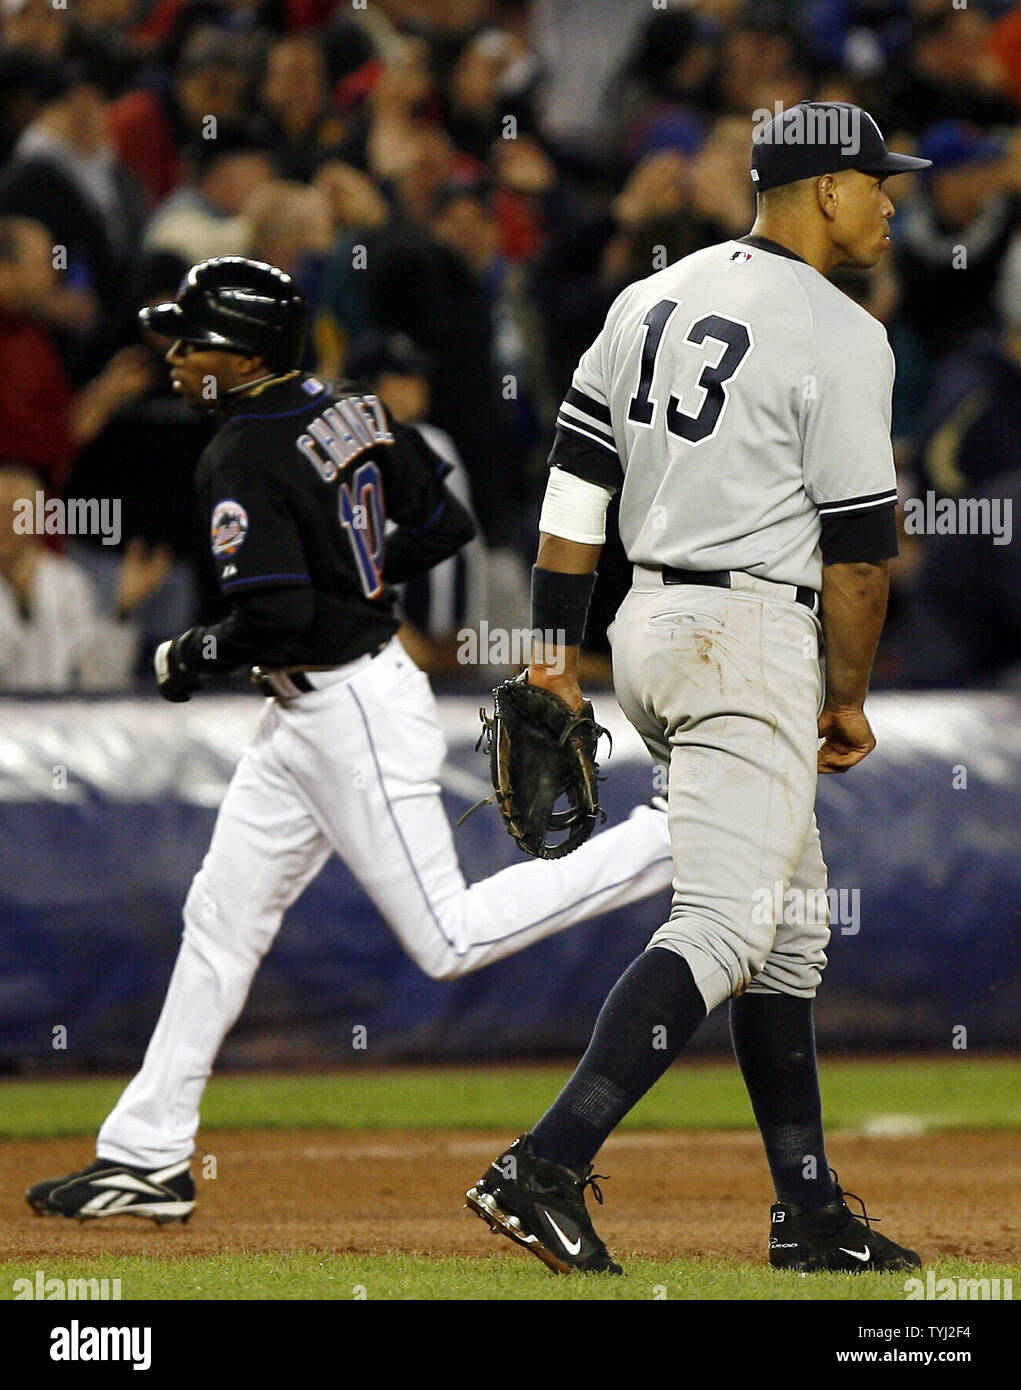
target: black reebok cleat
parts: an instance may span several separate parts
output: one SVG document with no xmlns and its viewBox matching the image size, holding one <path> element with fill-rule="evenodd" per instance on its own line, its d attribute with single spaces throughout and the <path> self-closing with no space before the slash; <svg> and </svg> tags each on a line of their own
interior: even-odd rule
<svg viewBox="0 0 1021 1390">
<path fill-rule="evenodd" d="M 862 1205 L 861 1220 L 847 1206 L 844 1193 L 838 1184 L 835 1198 L 825 1206 L 807 1211 L 790 1203 L 778 1202 L 772 1206 L 769 1262 L 775 1268 L 806 1272 L 832 1271 L 849 1273 L 901 1271 L 921 1267 L 918 1253 L 900 1246 L 872 1229 L 871 1221 L 860 1198 L 847 1193 Z"/>
<path fill-rule="evenodd" d="M 188 1159 L 151 1171 L 120 1164 L 112 1160 L 98 1159 L 88 1167 L 65 1176 L 36 1183 L 26 1193 L 26 1199 L 36 1213 L 45 1216 L 60 1215 L 83 1221 L 125 1215 L 150 1218 L 160 1225 L 177 1220 L 186 1222 L 195 1208 L 195 1186 Z"/>
<path fill-rule="evenodd" d="M 584 1201 L 585 1188 L 591 1186 L 598 1202 L 603 1200 L 590 1165 L 580 1173 L 535 1155 L 530 1134 L 518 1137 L 466 1194 L 466 1206 L 487 1222 L 493 1232 L 504 1234 L 559 1273 L 584 1272 L 623 1273 L 593 1229 Z"/>
</svg>

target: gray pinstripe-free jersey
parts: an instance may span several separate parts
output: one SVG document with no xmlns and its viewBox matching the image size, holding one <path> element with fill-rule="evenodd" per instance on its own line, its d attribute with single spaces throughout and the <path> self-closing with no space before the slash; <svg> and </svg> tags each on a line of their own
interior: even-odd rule
<svg viewBox="0 0 1021 1390">
<path fill-rule="evenodd" d="M 821 536 L 831 541 L 827 562 L 842 559 L 841 534 L 883 531 L 882 554 L 897 553 L 892 538 L 896 483 L 890 433 L 894 360 L 883 326 L 808 264 L 778 244 L 751 237 L 706 248 L 627 288 L 612 305 L 602 332 L 581 359 L 560 413 L 551 464 L 621 491 L 620 534 L 630 560 L 639 566 L 741 571 L 782 583 L 821 588 Z"/>
</svg>

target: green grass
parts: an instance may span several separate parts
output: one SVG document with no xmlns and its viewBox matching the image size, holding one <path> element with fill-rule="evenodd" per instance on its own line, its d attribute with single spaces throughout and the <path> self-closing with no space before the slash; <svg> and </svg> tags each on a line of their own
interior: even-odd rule
<svg viewBox="0 0 1021 1390">
<path fill-rule="evenodd" d="M 227 1075 L 211 1081 L 203 1107 L 202 1131 L 259 1127 L 361 1130 L 448 1128 L 518 1132 L 546 1109 L 572 1068 L 566 1062 L 560 1066 L 353 1068 L 326 1075 Z M 860 1128 L 886 1115 L 907 1116 L 928 1129 L 993 1129 L 1021 1127 L 1021 1061 L 954 1054 L 942 1059 L 822 1061 L 822 1085 L 828 1128 Z M 624 1126 L 658 1129 L 751 1127 L 750 1107 L 735 1063 L 695 1063 L 676 1065 L 624 1122 Z M 91 1135 L 119 1095 L 125 1079 L 88 1079 L 68 1081 L 8 1081 L 0 1084 L 0 1138 Z"/>
<path fill-rule="evenodd" d="M 417 1255 L 245 1254 L 157 1262 L 147 1258 L 99 1255 L 86 1261 L 45 1259 L 46 1278 L 120 1278 L 122 1299 L 157 1300 L 511 1300 L 530 1301 L 657 1300 L 904 1300 L 904 1275 L 799 1275 L 774 1272 L 763 1266 L 701 1259 L 648 1260 L 626 1259 L 626 1276 L 555 1277 L 530 1257 L 513 1253 L 478 1259 Z M 1010 1278 L 1021 1293 L 1021 1269 L 956 1260 L 943 1263 L 934 1272 L 937 1278 Z M 0 1301 L 14 1298 L 13 1280 L 27 1277 L 35 1288 L 36 1263 L 0 1262 Z"/>
</svg>

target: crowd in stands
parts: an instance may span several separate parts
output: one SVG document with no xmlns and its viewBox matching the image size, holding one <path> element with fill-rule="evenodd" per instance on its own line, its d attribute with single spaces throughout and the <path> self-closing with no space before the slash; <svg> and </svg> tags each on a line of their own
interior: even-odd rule
<svg viewBox="0 0 1021 1390">
<path fill-rule="evenodd" d="M 456 484 L 478 517 L 480 539 L 443 573 L 402 596 L 410 649 L 435 674 L 478 676 L 457 663 L 456 632 L 483 617 L 527 626 L 527 585 L 556 407 L 614 298 L 628 283 L 697 248 L 747 233 L 755 215 L 748 156 L 755 114 L 809 99 L 853 101 L 872 111 L 891 146 L 932 159 L 932 171 L 895 180 L 894 253 L 873 272 L 840 273 L 837 283 L 886 324 L 898 361 L 893 428 L 903 499 L 985 499 L 967 515 L 1010 517 L 1021 483 L 1021 7 L 984 0 L 412 0 L 0 0 L 0 690 L 124 688 L 140 676 L 157 642 L 221 611 L 191 477 L 213 426 L 172 395 L 163 358 L 168 344 L 138 329 L 137 310 L 173 296 L 186 268 L 209 255 L 242 254 L 271 262 L 295 276 L 312 310 L 306 368 L 333 379 L 357 375 L 456 465 Z M 961 534 L 947 523 L 918 534 L 906 525 L 876 684 L 906 687 L 1021 684 L 1021 567 L 1011 531 Z M 118 534 L 20 534 L 13 502 L 39 492 L 58 500 L 118 500 Z M 629 582 L 626 560 L 613 540 L 605 550 L 587 638 L 590 674 L 605 674 L 606 627 Z"/>
</svg>

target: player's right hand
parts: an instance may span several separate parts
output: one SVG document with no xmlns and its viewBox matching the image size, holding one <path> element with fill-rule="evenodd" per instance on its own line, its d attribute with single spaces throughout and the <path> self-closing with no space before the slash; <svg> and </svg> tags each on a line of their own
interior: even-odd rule
<svg viewBox="0 0 1021 1390">
<path fill-rule="evenodd" d="M 823 709 L 818 721 L 818 732 L 823 741 L 818 753 L 818 772 L 823 773 L 843 773 L 865 758 L 877 744 L 864 712 L 860 709 L 836 709 L 827 707 Z"/>
<path fill-rule="evenodd" d="M 566 672 L 556 671 L 542 665 L 530 665 L 528 669 L 528 683 L 539 687 L 557 696 L 567 704 L 570 709 L 579 710 L 584 702 L 584 697 L 576 678 Z"/>
<path fill-rule="evenodd" d="M 197 674 L 187 668 L 175 653 L 178 638 L 161 644 L 155 652 L 154 663 L 155 672 L 161 695 L 167 700 L 175 703 L 188 701 L 193 693 L 201 688 L 201 681 Z"/>
</svg>

